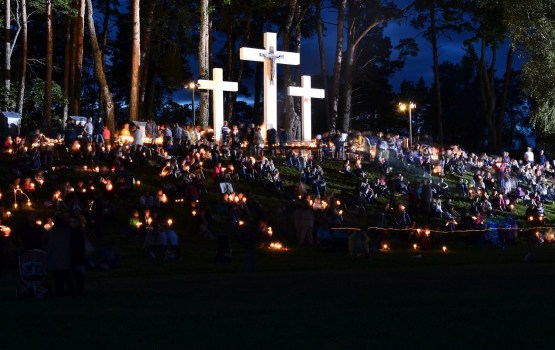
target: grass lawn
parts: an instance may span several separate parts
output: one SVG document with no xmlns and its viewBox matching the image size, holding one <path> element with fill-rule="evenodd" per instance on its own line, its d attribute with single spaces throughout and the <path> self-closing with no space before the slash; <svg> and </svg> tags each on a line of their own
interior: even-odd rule
<svg viewBox="0 0 555 350">
<path fill-rule="evenodd" d="M 422 348 L 427 347 L 472 349 L 499 346 L 510 349 L 535 348 L 552 348 L 553 333 L 551 320 L 555 309 L 552 294 L 555 289 L 554 250 L 550 247 L 538 248 L 535 263 L 523 263 L 525 248 L 517 245 L 502 252 L 489 247 L 462 252 L 426 253 L 418 260 L 411 251 L 376 253 L 369 259 L 351 259 L 344 254 L 312 250 L 281 253 L 262 251 L 258 253 L 259 272 L 251 274 L 241 272 L 241 261 L 226 265 L 204 263 L 205 271 L 196 270 L 194 258 L 186 256 L 181 262 L 156 264 L 140 262 L 109 271 L 92 271 L 87 274 L 87 296 L 79 298 L 32 300 L 15 298 L 16 272 L 12 270 L 3 276 L 0 291 L 2 349 L 29 348 L 181 348 L 185 347 L 251 349 L 266 348 L 331 349 L 344 348 Z M 237 261 L 243 253 L 237 250 Z"/>
<path fill-rule="evenodd" d="M 171 349 L 270 349 L 409 348 L 489 349 L 493 346 L 508 349 L 552 349 L 554 339 L 551 320 L 555 312 L 552 296 L 555 290 L 555 246 L 535 245 L 533 262 L 523 262 L 528 250 L 525 240 L 504 249 L 485 244 L 477 244 L 471 237 L 452 234 L 433 234 L 431 251 L 415 252 L 402 244 L 394 245 L 390 252 L 374 252 L 369 259 L 351 259 L 345 251 L 330 251 L 322 247 L 296 248 L 288 217 L 288 202 L 258 188 L 242 183 L 235 186 L 237 192 L 250 193 L 274 214 L 275 233 L 291 248 L 286 253 L 260 249 L 257 253 L 258 272 L 250 274 L 242 272 L 243 248 L 233 241 L 233 263 L 214 264 L 215 243 L 198 237 L 188 208 L 177 204 L 160 211 L 161 218 L 172 217 L 181 239 L 183 260 L 172 262 L 150 262 L 143 256 L 142 242 L 129 236 L 126 229 L 132 205 L 120 205 L 110 221 L 105 223 L 105 237 L 95 245 L 116 245 L 122 253 L 122 261 L 118 269 L 88 271 L 86 277 L 86 296 L 37 300 L 16 298 L 17 270 L 8 268 L 0 278 L 0 349 L 80 348 Z M 344 179 L 337 174 L 340 162 L 329 162 L 325 167 L 329 188 L 336 193 L 351 190 L 355 184 L 355 179 Z M 68 171 L 48 180 L 37 203 L 41 203 L 63 179 L 82 179 L 95 174 Z M 134 167 L 130 169 L 150 191 L 159 187 L 155 169 Z M 377 208 L 366 215 L 354 212 L 345 214 L 346 223 L 359 227 L 372 224 Z M 281 171 L 288 185 L 294 183 L 297 173 L 285 168 Z M 202 202 L 213 205 L 219 197 L 211 193 Z M 52 209 L 37 207 L 40 216 L 51 215 Z M 371 244 L 376 247 L 382 238 L 371 233 Z M 4 173 L 0 178 L 3 189 L 11 178 Z M 17 211 L 13 220 L 21 220 L 26 212 Z M 439 249 L 444 243 L 450 247 L 448 253 L 441 253 Z M 547 218 L 552 220 L 553 208 L 548 207 Z M 219 230 L 228 229 L 223 222 L 215 226 Z M 465 199 L 458 199 L 459 205 L 466 205 Z M 523 212 L 524 206 L 518 205 L 517 212 Z M 458 180 L 449 178 L 451 186 Z"/>
</svg>

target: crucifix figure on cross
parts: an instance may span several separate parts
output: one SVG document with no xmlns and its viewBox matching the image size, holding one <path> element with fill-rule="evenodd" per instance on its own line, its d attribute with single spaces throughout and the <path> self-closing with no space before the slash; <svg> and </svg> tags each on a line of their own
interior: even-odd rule
<svg viewBox="0 0 555 350">
<path fill-rule="evenodd" d="M 274 47 L 270 46 L 268 51 L 270 52 L 268 53 L 260 53 L 260 56 L 270 61 L 270 84 L 274 85 L 274 82 L 276 74 L 277 66 L 276 68 L 277 63 L 276 60 L 282 58 L 284 58 L 284 55 L 280 54 L 276 54 L 274 51 Z"/>
<path fill-rule="evenodd" d="M 311 88 L 311 77 L 304 75 L 301 78 L 301 87 L 296 87 L 292 86 L 288 87 L 288 95 L 293 96 L 297 96 L 302 97 L 302 109 L 301 113 L 302 121 L 302 142 L 311 142 L 312 138 L 311 115 L 311 98 L 317 98 L 321 99 L 325 97 L 325 90 L 321 89 L 315 89 Z"/>
<path fill-rule="evenodd" d="M 265 49 L 257 49 L 245 47 L 240 48 L 240 59 L 265 63 L 264 64 L 264 122 L 261 129 L 263 135 L 266 135 L 267 125 L 272 125 L 277 128 L 277 86 L 275 79 L 277 64 L 300 65 L 300 54 L 292 52 L 276 51 L 277 43 L 277 34 L 268 32 L 264 34 L 264 45 Z"/>
<path fill-rule="evenodd" d="M 213 119 L 215 141 L 219 142 L 224 119 L 224 100 L 223 91 L 238 91 L 238 83 L 225 81 L 223 79 L 223 70 L 220 68 L 213 68 L 212 73 L 213 80 L 198 80 L 198 89 L 213 90 L 213 100 L 212 104 L 213 108 Z"/>
</svg>

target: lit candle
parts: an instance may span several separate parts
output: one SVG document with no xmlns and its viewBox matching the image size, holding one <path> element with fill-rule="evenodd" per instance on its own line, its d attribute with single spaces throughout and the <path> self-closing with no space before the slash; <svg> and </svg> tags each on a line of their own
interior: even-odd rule
<svg viewBox="0 0 555 350">
<path fill-rule="evenodd" d="M 444 246 L 443 245 L 442 250 L 444 253 L 448 251 L 446 250 L 448 250 L 446 246 Z"/>
</svg>

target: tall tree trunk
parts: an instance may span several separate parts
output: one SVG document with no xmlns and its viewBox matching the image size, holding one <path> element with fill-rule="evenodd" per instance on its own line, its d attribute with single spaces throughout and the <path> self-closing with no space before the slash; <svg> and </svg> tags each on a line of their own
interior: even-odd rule
<svg viewBox="0 0 555 350">
<path fill-rule="evenodd" d="M 110 0 L 104 0 L 104 14 L 102 30 L 101 41 L 101 60 L 104 71 L 106 67 L 106 61 L 107 53 L 106 55 L 108 44 L 108 36 L 109 24 L 111 12 Z M 99 95 L 99 104 L 100 108 L 99 113 L 99 117 L 106 119 L 106 115 L 104 114 L 106 109 L 106 101 L 104 101 L 103 95 L 101 92 Z"/>
<path fill-rule="evenodd" d="M 352 102 L 353 78 L 354 65 L 355 57 L 355 51 L 356 47 L 351 42 L 351 38 L 348 41 L 347 49 L 345 53 L 344 76 L 343 90 L 344 94 L 343 99 L 343 111 L 341 121 L 342 119 L 342 130 L 347 131 L 350 129 L 351 112 Z"/>
<path fill-rule="evenodd" d="M 436 11 L 436 2 L 435 0 L 431 2 L 430 15 L 430 29 L 433 59 L 434 80 L 434 84 L 436 104 L 436 118 L 439 143 L 442 147 L 444 142 L 443 126 L 442 103 L 439 70 L 438 48 L 437 45 L 437 34 Z"/>
<path fill-rule="evenodd" d="M 210 34 L 209 30 L 210 26 L 209 9 L 209 0 L 201 0 L 200 15 L 200 37 L 198 51 L 199 73 L 199 79 L 210 79 L 209 63 L 210 57 Z M 204 126 L 208 126 L 209 114 L 209 93 L 206 91 L 200 91 L 199 123 Z"/>
<path fill-rule="evenodd" d="M 263 67 L 261 63 L 257 63 L 255 70 L 255 80 L 254 93 L 253 116 L 253 121 L 255 125 L 259 125 L 263 123 L 262 108 L 262 104 L 261 100 L 262 92 Z"/>
<path fill-rule="evenodd" d="M 131 83 L 129 105 L 129 121 L 133 121 L 138 120 L 139 108 L 139 87 L 140 63 L 140 0 L 133 0 L 132 5 L 133 31 L 132 57 L 131 68 Z"/>
<path fill-rule="evenodd" d="M 144 29 L 143 38 L 141 41 L 142 48 L 141 53 L 141 63 L 140 61 L 141 70 L 140 75 L 139 106 L 141 116 L 145 117 L 145 107 L 144 109 L 146 91 L 147 87 L 148 74 L 148 70 L 150 58 L 151 42 L 151 38 L 153 18 L 154 14 L 155 2 L 154 0 L 148 0 L 147 4 L 146 25 Z"/>
<path fill-rule="evenodd" d="M 316 22 L 318 38 L 319 53 L 321 72 L 325 94 L 325 103 L 324 114 L 326 122 L 329 122 L 330 118 L 329 99 L 328 83 L 328 79 L 326 63 L 325 58 L 324 35 L 324 30 L 321 15 L 321 6 L 322 0 L 316 0 Z"/>
<path fill-rule="evenodd" d="M 73 98 L 71 108 L 73 115 L 80 115 L 80 103 L 82 79 L 83 59 L 84 35 L 85 0 L 78 0 L 78 15 L 75 22 L 76 30 L 75 28 L 76 35 L 74 39 L 76 45 L 74 65 L 75 63 L 75 79 L 73 82 Z"/>
<path fill-rule="evenodd" d="M 18 92 L 17 105 L 17 112 L 21 115 L 23 115 L 23 108 L 24 102 L 26 81 L 27 61 L 28 39 L 27 9 L 27 0 L 21 0 L 21 7 L 22 29 L 22 35 L 21 58 L 21 67 L 20 84 Z"/>
<path fill-rule="evenodd" d="M 298 0 L 289 0 L 289 4 L 283 31 L 282 34 L 282 43 L 283 51 L 290 51 L 290 44 L 293 33 L 293 24 L 295 16 Z M 285 118 L 285 130 L 287 130 L 292 140 L 293 139 L 297 139 L 297 131 L 294 124 L 295 116 L 294 101 L 293 96 L 284 96 Z M 293 86 L 293 80 L 291 77 L 291 65 L 284 65 L 284 81 L 286 87 Z M 273 124 L 272 128 L 277 128 L 277 126 Z"/>
<path fill-rule="evenodd" d="M 76 72 L 76 66 L 75 62 L 77 57 L 77 45 L 78 47 L 77 39 L 79 32 L 78 27 L 79 29 L 77 18 L 73 18 L 71 21 L 72 27 L 71 40 L 70 38 L 71 46 L 71 52 L 69 62 L 70 66 L 69 85 L 68 89 L 69 107 L 69 114 L 76 115 L 74 108 Z M 79 0 L 72 0 L 72 7 L 77 14 L 79 10 Z"/>
<path fill-rule="evenodd" d="M 330 110 L 329 129 L 336 129 L 338 120 L 339 102 L 339 96 L 342 64 L 343 44 L 344 15 L 347 3 L 347 0 L 343 0 L 338 4 L 337 25 L 337 34 L 335 58 L 332 81 L 332 85 L 329 96 L 330 106 Z"/>
<path fill-rule="evenodd" d="M 235 64 L 235 43 L 236 39 L 235 35 L 234 30 L 230 25 L 226 30 L 226 40 L 225 44 L 226 58 L 226 80 L 230 81 L 234 80 L 235 70 L 236 65 Z M 231 96 L 225 100 L 224 115 L 228 120 L 232 118 L 233 108 L 233 102 Z"/>
<path fill-rule="evenodd" d="M 102 62 L 102 56 L 97 39 L 93 15 L 93 9 L 91 0 L 86 0 L 87 14 L 87 20 L 91 45 L 92 47 L 95 64 L 95 74 L 100 86 L 100 92 L 103 96 L 103 100 L 105 101 L 105 109 L 104 113 L 106 117 L 106 125 L 108 126 L 109 130 L 113 132 L 115 128 L 114 121 L 115 117 L 114 106 L 111 93 L 106 79 Z"/>
<path fill-rule="evenodd" d="M 4 98 L 3 105 L 6 110 L 10 110 L 10 101 L 11 79 L 11 20 L 11 0 L 5 0 L 5 16 L 4 20 L 5 28 L 4 38 L 5 44 L 5 65 L 4 69 L 5 93 Z"/>
<path fill-rule="evenodd" d="M 43 126 L 42 124 L 44 130 L 49 130 L 51 126 L 52 93 L 52 81 L 53 59 L 53 35 L 52 12 L 52 0 L 46 0 L 46 6 L 47 32 L 46 36 L 47 40 L 46 47 L 46 71 L 45 80 L 44 103 Z"/>
<path fill-rule="evenodd" d="M 301 115 L 301 99 L 297 98 L 296 99 L 292 96 L 288 96 L 293 103 L 293 112 L 291 123 L 291 133 L 288 135 L 295 135 L 295 139 L 302 140 Z M 300 55 L 301 47 L 301 35 L 302 37 L 301 28 L 302 17 L 301 12 L 301 4 L 297 2 L 295 13 L 295 29 L 294 46 L 293 51 Z M 299 65 L 294 67 L 295 76 L 294 81 L 298 84 L 301 80 L 301 71 Z M 312 115 L 305 117 L 312 118 Z"/>
<path fill-rule="evenodd" d="M 504 76 L 502 93 L 499 100 L 498 105 L 499 106 L 498 111 L 497 120 L 496 120 L 498 135 L 498 143 L 496 147 L 499 151 L 503 145 L 501 142 L 503 138 L 503 133 L 505 117 L 505 110 L 509 91 L 511 75 L 513 61 L 513 57 L 514 53 L 512 45 L 510 45 L 509 50 L 507 54 L 506 64 L 506 68 Z"/>
<path fill-rule="evenodd" d="M 70 74 L 71 74 L 70 70 L 72 55 L 72 34 L 71 36 L 72 21 L 70 16 L 68 16 L 66 22 L 66 36 L 64 54 L 64 59 L 63 82 L 63 95 L 65 99 L 63 111 L 63 124 L 65 127 L 69 114 L 69 96 Z"/>
<path fill-rule="evenodd" d="M 146 116 L 155 116 L 154 112 L 156 91 L 157 86 L 156 79 L 148 79 L 147 92 L 145 102 L 145 110 Z M 157 56 L 152 57 L 150 64 L 150 73 L 152 77 L 158 76 L 159 64 L 159 55 L 155 55 Z"/>
<path fill-rule="evenodd" d="M 105 9 L 103 21 L 102 34 L 102 44 L 101 51 L 102 65 L 105 70 L 108 42 L 108 38 L 109 24 L 111 12 L 110 0 L 104 0 L 105 2 Z"/>
<path fill-rule="evenodd" d="M 495 153 L 499 150 L 496 149 L 498 143 L 497 136 L 497 126 L 495 122 L 495 109 L 496 99 L 494 89 L 494 84 L 493 69 L 495 65 L 495 57 L 496 51 L 494 47 L 492 47 L 492 62 L 489 70 L 486 64 L 486 39 L 482 36 L 480 60 L 479 63 L 479 68 L 480 80 L 479 78 L 480 87 L 482 111 L 488 130 L 488 152 Z"/>
<path fill-rule="evenodd" d="M 253 115 L 253 121 L 255 125 L 259 125 L 263 123 L 262 106 L 262 90 L 263 68 L 263 64 L 259 62 L 255 64 L 254 83 L 254 92 Z M 263 28 L 265 23 L 265 18 L 261 16 L 257 18 L 254 24 L 254 28 Z M 254 44 L 255 47 L 263 46 L 263 37 L 258 35 L 257 34 Z"/>
</svg>

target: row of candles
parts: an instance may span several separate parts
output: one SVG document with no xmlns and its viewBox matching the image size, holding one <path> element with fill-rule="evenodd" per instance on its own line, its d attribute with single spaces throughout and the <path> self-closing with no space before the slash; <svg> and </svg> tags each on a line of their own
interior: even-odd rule
<svg viewBox="0 0 555 350">
<path fill-rule="evenodd" d="M 384 241 L 381 245 L 381 249 L 379 249 L 383 252 L 386 252 L 391 251 L 391 247 L 389 243 L 385 242 Z M 421 248 L 417 243 L 413 243 L 412 246 L 412 250 L 417 251 L 421 249 Z M 446 253 L 448 250 L 447 246 L 445 245 L 444 244 L 441 248 L 441 252 Z"/>
</svg>

